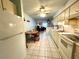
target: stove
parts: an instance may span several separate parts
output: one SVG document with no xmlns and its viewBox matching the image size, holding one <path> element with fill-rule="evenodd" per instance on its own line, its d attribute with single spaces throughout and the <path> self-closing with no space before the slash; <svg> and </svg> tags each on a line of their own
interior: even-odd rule
<svg viewBox="0 0 79 59">
<path fill-rule="evenodd" d="M 59 48 L 61 55 L 63 58 L 64 59 L 72 59 L 73 57 L 73 51 L 74 45 L 74 41 L 76 41 L 76 39 L 72 36 L 74 35 L 68 34 L 63 34 L 62 36 L 61 34 L 61 39 L 59 43 L 60 43 L 60 47 Z M 71 39 L 72 39 L 72 40 L 71 41 Z"/>
</svg>

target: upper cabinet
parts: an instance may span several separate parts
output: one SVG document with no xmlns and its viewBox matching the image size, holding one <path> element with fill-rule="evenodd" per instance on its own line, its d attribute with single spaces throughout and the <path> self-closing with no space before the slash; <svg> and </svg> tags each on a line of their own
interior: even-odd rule
<svg viewBox="0 0 79 59">
<path fill-rule="evenodd" d="M 10 0 L 11 2 L 15 4 L 17 8 L 16 7 L 17 11 L 17 15 L 22 17 L 22 8 L 23 10 L 22 6 L 21 2 L 22 4 L 21 0 Z"/>
<path fill-rule="evenodd" d="M 64 20 L 65 18 L 64 19 L 65 13 L 64 11 L 63 14 L 62 12 L 60 18 L 61 16 L 61 20 Z"/>
<path fill-rule="evenodd" d="M 64 21 L 65 23 L 64 24 L 66 25 L 79 26 L 79 0 L 77 1 L 70 6 L 66 9 L 62 11 L 61 12 L 57 17 L 58 19 L 56 20 L 60 21 Z M 77 20 L 77 18 L 78 18 L 78 19 Z"/>
<path fill-rule="evenodd" d="M 69 8 L 65 10 L 65 20 L 68 20 L 69 18 Z"/>
<path fill-rule="evenodd" d="M 78 19 L 79 15 L 79 1 L 77 1 L 77 2 L 73 4 L 70 8 L 70 13 L 69 24 L 75 27 L 79 26 L 79 17 Z"/>
<path fill-rule="evenodd" d="M 3 8 L 6 12 L 7 11 L 12 14 L 16 14 L 16 6 L 9 0 L 2 0 Z"/>
<path fill-rule="evenodd" d="M 79 13 L 79 1 L 77 1 L 77 2 L 73 4 L 70 8 L 70 14 L 72 18 L 72 15 L 76 16 L 74 15 Z"/>
<path fill-rule="evenodd" d="M 22 17 L 22 9 L 21 5 L 22 7 L 21 2 L 20 0 L 0 0 L 0 9 L 1 9 L 15 15 L 19 15 L 18 16 Z"/>
<path fill-rule="evenodd" d="M 64 12 L 62 12 L 58 17 L 59 22 L 60 21 L 63 21 L 64 19 Z"/>
<path fill-rule="evenodd" d="M 69 13 L 69 8 L 65 10 L 65 17 L 64 15 L 65 19 L 64 22 L 65 20 L 65 25 L 68 25 Z"/>
<path fill-rule="evenodd" d="M 69 25 L 76 26 L 77 26 L 78 22 L 78 19 L 76 18 L 71 18 L 73 19 L 69 19 Z"/>
<path fill-rule="evenodd" d="M 2 9 L 2 1 L 0 0 L 0 9 Z"/>
</svg>

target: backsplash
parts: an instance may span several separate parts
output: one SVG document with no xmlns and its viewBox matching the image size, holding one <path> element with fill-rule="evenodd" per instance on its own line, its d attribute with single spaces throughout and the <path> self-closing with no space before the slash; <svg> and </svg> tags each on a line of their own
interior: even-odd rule
<svg viewBox="0 0 79 59">
<path fill-rule="evenodd" d="M 74 28 L 70 25 L 64 25 L 64 31 L 69 33 L 73 33 L 74 32 Z"/>
</svg>

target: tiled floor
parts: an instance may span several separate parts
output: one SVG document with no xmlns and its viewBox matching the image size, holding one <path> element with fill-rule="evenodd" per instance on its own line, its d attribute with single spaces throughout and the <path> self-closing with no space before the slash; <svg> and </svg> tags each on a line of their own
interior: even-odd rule
<svg viewBox="0 0 79 59">
<path fill-rule="evenodd" d="M 25 59 L 62 59 L 56 47 L 56 46 L 50 36 L 49 36 L 47 32 L 43 32 L 45 33 L 41 33 L 40 38 L 40 40 L 34 43 L 30 43 L 28 44 L 28 48 L 26 50 L 26 54 L 27 52 L 26 57 Z"/>
</svg>

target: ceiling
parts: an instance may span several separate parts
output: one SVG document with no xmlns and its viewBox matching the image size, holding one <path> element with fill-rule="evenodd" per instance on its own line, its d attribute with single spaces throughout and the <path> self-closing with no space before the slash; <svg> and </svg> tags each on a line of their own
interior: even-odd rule
<svg viewBox="0 0 79 59">
<path fill-rule="evenodd" d="M 41 12 L 39 10 L 42 4 L 45 8 L 47 16 L 53 16 L 59 9 L 63 7 L 68 0 L 23 0 L 23 5 L 24 13 L 25 13 L 32 17 L 33 18 L 40 18 L 39 13 Z"/>
</svg>

